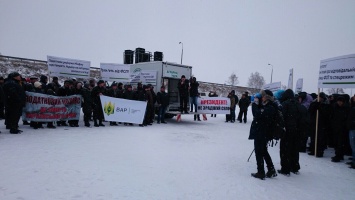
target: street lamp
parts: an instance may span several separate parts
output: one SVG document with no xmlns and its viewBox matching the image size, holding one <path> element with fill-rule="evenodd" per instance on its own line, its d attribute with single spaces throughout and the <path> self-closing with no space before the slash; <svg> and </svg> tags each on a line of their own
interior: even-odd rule
<svg viewBox="0 0 355 200">
<path fill-rule="evenodd" d="M 181 42 L 178 43 L 182 45 L 181 58 L 181 63 L 182 65 L 183 55 L 183 43 Z"/>
<path fill-rule="evenodd" d="M 272 68 L 271 76 L 271 80 L 270 83 L 272 83 L 273 71 L 273 65 L 269 63 L 268 66 L 269 64 Z"/>
</svg>

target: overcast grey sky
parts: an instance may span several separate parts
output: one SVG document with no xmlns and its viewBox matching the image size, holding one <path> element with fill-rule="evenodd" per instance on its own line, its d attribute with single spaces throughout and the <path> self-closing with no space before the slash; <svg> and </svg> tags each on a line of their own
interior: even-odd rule
<svg viewBox="0 0 355 200">
<path fill-rule="evenodd" d="M 266 81 L 270 83 L 271 68 L 268 63 L 274 65 L 273 82 L 282 81 L 282 84 L 287 85 L 289 69 L 294 67 L 294 86 L 297 78 L 304 78 L 304 91 L 316 92 L 320 59 L 355 53 L 355 0 L 217 0 L 213 1 L 181 0 L 177 1 L 169 0 L 152 1 L 120 0 L 0 0 L 0 54 L 45 60 L 47 55 L 92 61 L 91 66 L 98 67 L 100 62 L 111 63 L 123 63 L 123 50 L 141 47 L 152 52 L 161 50 L 164 54 L 164 61 L 180 63 L 181 48 L 180 41 L 184 44 L 183 64 L 193 65 L 193 74 L 201 81 L 224 83 L 232 72 L 236 73 L 242 86 L 246 86 L 250 73 L 258 71 L 263 75 Z"/>
</svg>

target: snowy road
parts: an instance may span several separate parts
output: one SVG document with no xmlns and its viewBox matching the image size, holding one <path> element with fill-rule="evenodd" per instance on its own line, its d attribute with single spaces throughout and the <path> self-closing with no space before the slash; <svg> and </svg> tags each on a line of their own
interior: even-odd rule
<svg viewBox="0 0 355 200">
<path fill-rule="evenodd" d="M 289 177 L 281 176 L 263 181 L 251 177 L 249 173 L 256 172 L 256 166 L 254 154 L 248 163 L 247 159 L 253 148 L 253 142 L 248 140 L 250 121 L 246 124 L 234 123 L 224 123 L 224 116 L 220 115 L 202 122 L 193 122 L 193 116 L 183 116 L 183 122 L 177 123 L 174 119 L 168 120 L 168 124 L 157 124 L 144 128 L 136 126 L 132 127 L 126 127 L 122 125 L 115 127 L 86 128 L 82 127 L 66 130 L 62 127 L 52 130 L 47 129 L 35 130 L 24 127 L 20 127 L 24 132 L 20 135 L 10 135 L 1 122 L 0 129 L 0 193 L 0 200 L 57 200 L 62 199 L 95 200 L 126 199 L 143 200 L 150 199 L 154 200 L 165 199 L 169 200 L 182 199 L 201 200 L 270 199 L 306 200 L 323 199 L 354 199 L 355 193 L 355 170 L 349 169 L 345 163 L 330 163 L 330 157 L 334 155 L 332 150 L 327 150 L 324 158 L 316 158 L 304 154 L 300 154 L 301 174 Z M 276 168 L 280 169 L 278 152 L 279 146 L 269 149 Z"/>
</svg>

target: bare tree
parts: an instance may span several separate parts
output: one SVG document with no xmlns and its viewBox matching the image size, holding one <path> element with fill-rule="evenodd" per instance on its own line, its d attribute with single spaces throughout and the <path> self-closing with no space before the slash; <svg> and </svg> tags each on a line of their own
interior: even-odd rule
<svg viewBox="0 0 355 200">
<path fill-rule="evenodd" d="M 248 81 L 248 87 L 259 89 L 261 89 L 265 84 L 265 80 L 263 76 L 261 76 L 259 72 L 254 72 L 256 73 L 251 73 L 251 74 Z"/>
<path fill-rule="evenodd" d="M 228 79 L 227 83 L 231 85 L 236 86 L 239 82 L 238 78 L 234 72 L 228 77 Z"/>
<path fill-rule="evenodd" d="M 330 88 L 328 89 L 327 90 L 328 94 L 344 94 L 345 93 L 343 89 L 344 88 Z"/>
</svg>

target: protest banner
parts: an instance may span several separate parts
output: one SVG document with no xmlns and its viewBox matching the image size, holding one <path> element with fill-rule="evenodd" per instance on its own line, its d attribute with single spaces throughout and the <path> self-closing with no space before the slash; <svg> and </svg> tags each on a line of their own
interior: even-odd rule
<svg viewBox="0 0 355 200">
<path fill-rule="evenodd" d="M 289 70 L 289 76 L 288 85 L 288 89 L 291 89 L 292 91 L 293 87 L 293 68 Z"/>
<path fill-rule="evenodd" d="M 320 61 L 320 66 L 318 84 L 318 88 L 354 88 L 355 86 L 355 54 L 350 54 L 352 55 L 347 55 L 328 59 Z"/>
<path fill-rule="evenodd" d="M 264 90 L 269 90 L 273 92 L 274 92 L 281 89 L 281 82 L 273 82 L 275 83 L 265 84 L 263 87 Z"/>
<path fill-rule="evenodd" d="M 64 58 L 55 57 L 51 56 L 47 56 L 47 63 L 50 77 L 51 76 L 55 76 L 72 77 L 85 78 L 89 78 L 90 74 L 90 62 L 88 61 L 79 60 Z"/>
<path fill-rule="evenodd" d="M 206 97 L 204 98 L 198 98 L 197 103 L 197 113 L 204 114 L 230 114 L 230 100 L 229 98 L 221 97 Z"/>
<path fill-rule="evenodd" d="M 142 124 L 145 114 L 147 103 L 148 102 L 143 101 L 125 100 L 127 99 L 114 98 L 106 96 L 101 95 L 100 97 L 103 111 L 105 120 L 107 121 L 122 122 L 133 123 L 138 124 Z"/>
<path fill-rule="evenodd" d="M 142 80 L 145 80 L 145 84 L 150 84 L 154 86 L 158 85 L 157 84 L 157 71 L 153 70 L 143 70 L 140 72 L 140 76 L 144 79 Z"/>
<path fill-rule="evenodd" d="M 23 110 L 22 119 L 26 121 L 43 122 L 50 122 L 64 120 L 79 120 L 81 107 L 81 95 L 76 95 L 61 97 L 43 94 L 30 92 L 26 92 L 26 104 Z"/>
<path fill-rule="evenodd" d="M 299 78 L 296 83 L 296 88 L 295 89 L 296 93 L 302 92 L 303 88 L 303 78 Z"/>
<path fill-rule="evenodd" d="M 157 73 L 159 73 L 155 70 L 138 70 L 131 74 L 131 84 L 136 84 L 140 82 L 140 83 L 145 84 L 150 84 L 154 86 L 158 85 L 157 84 Z"/>
<path fill-rule="evenodd" d="M 101 73 L 101 78 L 104 80 L 108 81 L 125 82 L 129 82 L 130 80 L 130 65 L 124 64 L 103 63 L 102 63 L 100 63 Z"/>
</svg>

